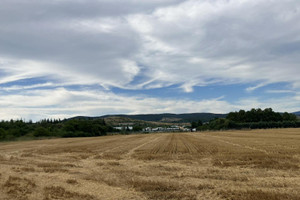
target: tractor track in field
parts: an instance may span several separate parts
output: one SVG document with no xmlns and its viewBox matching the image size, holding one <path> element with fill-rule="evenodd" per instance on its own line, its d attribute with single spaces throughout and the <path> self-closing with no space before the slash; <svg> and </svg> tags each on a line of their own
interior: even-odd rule
<svg viewBox="0 0 300 200">
<path fill-rule="evenodd" d="M 160 139 L 162 136 L 161 136 L 154 138 L 149 141 L 149 139 L 148 138 L 144 139 L 147 140 L 147 141 L 129 150 L 129 152 L 125 154 L 124 159 L 132 159 L 132 155 L 136 152 L 135 151 L 143 147 L 156 141 Z"/>
<path fill-rule="evenodd" d="M 211 137 L 215 138 L 220 142 L 234 146 L 243 148 L 255 151 L 258 151 L 264 153 L 268 155 L 271 153 L 263 149 L 258 149 L 260 148 L 253 147 L 246 145 L 244 145 L 240 144 L 227 141 L 223 139 L 219 139 L 221 138 L 217 136 L 213 136 L 212 135 L 208 136 Z"/>
</svg>

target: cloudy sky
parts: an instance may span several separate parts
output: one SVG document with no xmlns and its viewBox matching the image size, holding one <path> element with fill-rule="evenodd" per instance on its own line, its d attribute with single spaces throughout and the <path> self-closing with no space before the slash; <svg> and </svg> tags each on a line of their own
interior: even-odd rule
<svg viewBox="0 0 300 200">
<path fill-rule="evenodd" d="M 1 0 L 0 13 L 0 119 L 22 118 L 37 120 L 44 118 L 63 118 L 77 115 L 96 116 L 107 114 L 214 112 L 221 113 L 242 109 L 271 107 L 276 111 L 286 111 L 291 112 L 300 111 L 300 0 L 139 0 Z"/>
</svg>

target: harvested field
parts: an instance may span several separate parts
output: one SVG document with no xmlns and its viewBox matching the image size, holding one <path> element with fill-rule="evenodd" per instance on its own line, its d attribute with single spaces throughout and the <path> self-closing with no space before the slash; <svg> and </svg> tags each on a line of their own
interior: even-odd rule
<svg viewBox="0 0 300 200">
<path fill-rule="evenodd" d="M 237 200 L 277 200 L 281 199 L 300 200 L 300 129 L 271 129 L 265 130 L 210 132 L 186 133 L 168 133 L 137 135 L 122 135 L 91 138 L 76 138 L 4 143 L 0 143 L 0 200 L 16 199 L 21 200 L 42 199 L 46 200 L 55 199 L 77 199 L 84 200 L 107 199 L 193 199 L 216 200 L 220 199 Z"/>
</svg>

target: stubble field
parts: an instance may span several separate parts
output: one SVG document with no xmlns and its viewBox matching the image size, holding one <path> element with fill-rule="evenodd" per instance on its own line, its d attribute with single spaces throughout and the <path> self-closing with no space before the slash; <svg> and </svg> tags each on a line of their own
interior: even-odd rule
<svg viewBox="0 0 300 200">
<path fill-rule="evenodd" d="M 267 130 L 184 133 L 167 133 L 140 135 L 121 135 L 92 138 L 80 138 L 58 139 L 22 142 L 0 143 L 0 199 L 34 199 L 38 200 L 59 199 L 90 200 L 103 199 L 117 200 L 122 199 L 195 199 L 216 200 L 220 199 L 245 200 L 274 200 L 281 199 L 300 200 L 300 129 L 273 129 Z"/>
</svg>

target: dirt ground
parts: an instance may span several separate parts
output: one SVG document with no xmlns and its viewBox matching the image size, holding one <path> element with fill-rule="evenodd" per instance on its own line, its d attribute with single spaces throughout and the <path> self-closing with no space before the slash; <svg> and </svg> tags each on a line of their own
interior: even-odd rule
<svg viewBox="0 0 300 200">
<path fill-rule="evenodd" d="M 195 199 L 216 200 L 220 199 L 243 200 L 300 200 L 300 129 L 271 129 L 266 130 L 211 132 L 183 133 L 169 133 L 109 136 L 93 138 L 76 138 L 0 143 L 0 200 L 12 199 L 27 200 L 73 199 L 78 200 L 84 200 L 109 199 L 114 200 L 135 199 L 139 200 L 148 199 Z"/>
</svg>

